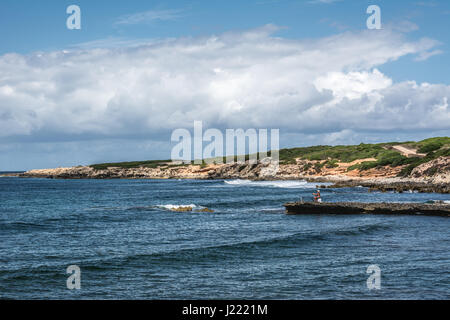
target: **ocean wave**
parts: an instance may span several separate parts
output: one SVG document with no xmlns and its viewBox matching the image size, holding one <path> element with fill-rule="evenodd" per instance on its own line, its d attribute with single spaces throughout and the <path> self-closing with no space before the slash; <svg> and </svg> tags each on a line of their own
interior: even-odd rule
<svg viewBox="0 0 450 320">
<path fill-rule="evenodd" d="M 310 183 L 306 181 L 302 180 L 288 180 L 266 181 L 256 181 L 236 179 L 237 180 L 228 180 L 224 181 L 226 185 L 241 186 L 247 186 L 266 187 L 289 188 L 316 188 L 317 183 Z M 321 183 L 321 185 L 330 185 L 330 183 Z"/>
<path fill-rule="evenodd" d="M 171 250 L 148 253 L 143 253 L 127 255 L 120 258 L 124 264 L 148 261 L 147 259 L 160 262 L 167 261 L 187 262 L 192 260 L 209 262 L 214 261 L 221 261 L 238 256 L 235 251 L 242 251 L 248 254 L 252 251 L 259 254 L 261 249 L 266 249 L 296 247 L 310 245 L 315 242 L 330 241 L 335 241 L 335 237 L 351 237 L 376 233 L 391 230 L 392 226 L 384 224 L 366 224 L 328 230 L 295 232 L 273 237 L 260 237 L 250 240 L 245 240 L 221 243 L 213 245 L 208 245 L 193 247 L 176 248 Z M 109 263 L 115 264 L 116 257 L 112 259 L 108 259 Z"/>
<path fill-rule="evenodd" d="M 199 262 L 216 262 L 241 256 L 235 252 L 244 252 L 248 255 L 254 254 L 259 255 L 263 249 L 284 248 L 306 246 L 310 246 L 315 242 L 330 241 L 335 242 L 337 237 L 351 237 L 387 231 L 391 230 L 393 226 L 382 223 L 375 223 L 350 226 L 325 230 L 307 230 L 300 232 L 287 233 L 278 236 L 258 237 L 252 239 L 218 243 L 211 245 L 188 246 L 159 251 L 122 254 L 88 256 L 81 258 L 80 262 L 85 270 L 98 271 L 136 267 L 150 263 L 158 264 L 170 262 L 190 263 L 194 261 Z M 0 279 L 11 281 L 15 281 L 20 277 L 27 279 L 32 279 L 38 275 L 59 272 L 66 267 L 66 263 L 59 261 L 48 262 L 32 267 L 17 266 L 4 269 L 0 268 Z"/>
<path fill-rule="evenodd" d="M 0 229 L 4 230 L 5 231 L 19 231 L 24 232 L 29 231 L 27 232 L 37 231 L 41 231 L 52 230 L 52 229 L 49 225 L 41 224 L 42 223 L 26 222 L 17 221 L 15 222 L 1 222 L 0 225 Z"/>
<path fill-rule="evenodd" d="M 165 205 L 157 205 L 156 207 L 161 209 L 170 210 L 176 210 L 182 208 L 189 208 L 193 209 L 196 208 L 200 208 L 200 207 L 194 204 L 180 205 L 169 204 Z"/>
</svg>

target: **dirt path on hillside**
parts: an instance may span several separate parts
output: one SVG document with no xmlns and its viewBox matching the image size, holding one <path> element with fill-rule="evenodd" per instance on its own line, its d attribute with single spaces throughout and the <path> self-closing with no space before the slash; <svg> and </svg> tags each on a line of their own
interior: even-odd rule
<svg viewBox="0 0 450 320">
<path fill-rule="evenodd" d="M 392 147 L 392 148 L 398 151 L 404 155 L 404 156 L 408 157 L 412 156 L 416 156 L 423 157 L 427 155 L 425 154 L 419 153 L 418 154 L 416 150 L 407 148 L 403 146 L 399 145 L 395 146 Z"/>
</svg>

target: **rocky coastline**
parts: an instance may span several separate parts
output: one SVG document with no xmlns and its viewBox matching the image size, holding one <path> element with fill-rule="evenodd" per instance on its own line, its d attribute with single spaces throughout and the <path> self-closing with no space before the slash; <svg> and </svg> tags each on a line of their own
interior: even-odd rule
<svg viewBox="0 0 450 320">
<path fill-rule="evenodd" d="M 316 182 L 320 187 L 321 183 L 331 183 L 331 186 L 321 186 L 323 188 L 352 187 L 358 186 L 367 187 L 370 191 L 397 192 L 427 192 L 450 193 L 450 157 L 442 157 L 431 163 L 426 163 L 414 169 L 409 176 L 403 177 L 398 176 L 400 168 L 392 168 L 388 166 L 365 171 L 353 170 L 347 170 L 349 164 L 330 169 L 324 168 L 319 172 L 305 170 L 304 163 L 290 164 L 281 164 L 277 168 L 277 164 L 267 159 L 253 163 L 212 164 L 208 165 L 182 165 L 169 162 L 155 167 L 143 167 L 132 168 L 110 167 L 99 170 L 89 166 L 81 166 L 65 168 L 33 170 L 13 175 L 20 177 L 29 178 L 69 179 L 224 179 L 267 180 L 305 180 L 311 182 Z"/>
</svg>

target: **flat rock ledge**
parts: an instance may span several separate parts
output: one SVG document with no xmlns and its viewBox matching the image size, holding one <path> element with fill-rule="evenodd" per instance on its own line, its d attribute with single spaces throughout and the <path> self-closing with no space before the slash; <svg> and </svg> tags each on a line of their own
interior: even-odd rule
<svg viewBox="0 0 450 320">
<path fill-rule="evenodd" d="M 434 183 L 419 181 L 414 181 L 411 179 L 404 179 L 404 181 L 388 181 L 393 179 L 380 179 L 380 181 L 374 181 L 373 179 L 370 181 L 351 181 L 337 182 L 332 185 L 328 186 L 323 186 L 323 188 L 337 188 L 354 187 L 359 186 L 368 188 L 370 192 L 374 191 L 389 192 L 396 192 L 400 193 L 407 192 L 434 193 L 439 193 L 450 194 L 450 183 Z"/>
<path fill-rule="evenodd" d="M 309 202 L 293 202 L 284 204 L 287 214 L 377 214 L 400 215 L 418 215 L 435 216 L 450 217 L 450 204 L 442 203 L 425 204 L 419 203 L 371 203 L 349 202 L 321 203 Z"/>
</svg>

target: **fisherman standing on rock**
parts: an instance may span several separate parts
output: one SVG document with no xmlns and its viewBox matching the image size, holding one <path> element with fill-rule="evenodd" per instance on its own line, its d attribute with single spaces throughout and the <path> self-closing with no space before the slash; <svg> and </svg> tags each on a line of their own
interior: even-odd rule
<svg viewBox="0 0 450 320">
<path fill-rule="evenodd" d="M 318 188 L 317 193 L 313 193 L 314 198 L 314 202 L 317 202 L 321 203 L 322 201 L 320 191 Z"/>
</svg>

